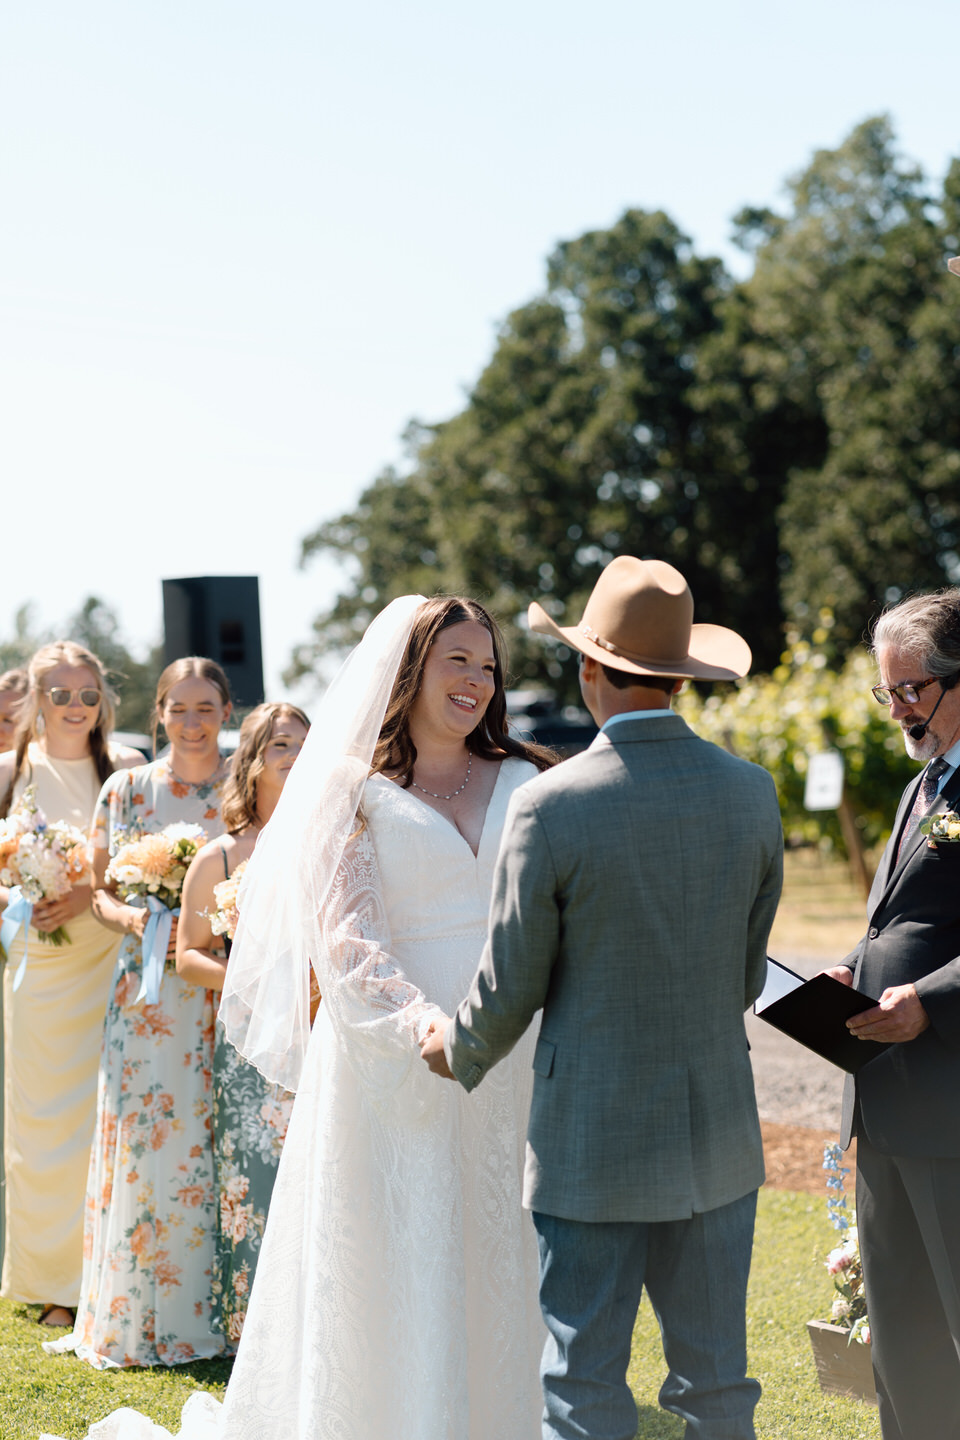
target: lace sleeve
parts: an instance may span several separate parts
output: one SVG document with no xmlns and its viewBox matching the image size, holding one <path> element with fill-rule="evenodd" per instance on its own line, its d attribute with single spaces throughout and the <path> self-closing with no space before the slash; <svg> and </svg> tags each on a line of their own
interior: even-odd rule
<svg viewBox="0 0 960 1440">
<path fill-rule="evenodd" d="M 346 847 L 319 919 L 320 939 L 315 966 L 328 1017 L 355 1061 L 396 1061 L 405 1069 L 408 1061 L 419 1060 L 418 1041 L 430 1020 L 443 1015 L 406 976 L 391 951 L 390 929 L 382 898 L 376 850 L 368 830 Z M 377 1085 L 383 1084 L 383 1074 L 377 1075 Z"/>
</svg>

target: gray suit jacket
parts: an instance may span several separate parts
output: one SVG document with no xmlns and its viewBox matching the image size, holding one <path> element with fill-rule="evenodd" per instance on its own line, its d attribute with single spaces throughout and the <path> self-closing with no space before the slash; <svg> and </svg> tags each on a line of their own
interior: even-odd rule
<svg viewBox="0 0 960 1440">
<path fill-rule="evenodd" d="M 619 722 L 581 754 L 519 788 L 512 799 L 494 881 L 489 940 L 471 989 L 447 1032 L 446 1055 L 456 1078 L 469 1090 L 514 1045 L 541 1006 L 523 1200 L 529 1209 L 585 1221 L 670 1220 L 728 1203 L 756 1187 L 763 1179 L 762 1149 L 742 1013 L 763 987 L 767 938 L 780 894 L 783 839 L 775 790 L 769 774 L 698 738 L 678 716 Z"/>
<path fill-rule="evenodd" d="M 847 1146 L 854 1130 L 862 1130 L 880 1153 L 914 1157 L 960 1157 L 960 843 L 940 843 L 934 850 L 917 830 L 898 856 L 899 838 L 922 778 L 922 771 L 905 791 L 868 900 L 868 929 L 858 947 L 843 961 L 853 970 L 855 986 L 878 999 L 886 987 L 913 983 L 930 1020 L 930 1027 L 911 1041 L 891 1046 L 846 1082 L 840 1140 Z M 931 814 L 960 808 L 960 771 L 955 771 L 931 809 Z"/>
</svg>

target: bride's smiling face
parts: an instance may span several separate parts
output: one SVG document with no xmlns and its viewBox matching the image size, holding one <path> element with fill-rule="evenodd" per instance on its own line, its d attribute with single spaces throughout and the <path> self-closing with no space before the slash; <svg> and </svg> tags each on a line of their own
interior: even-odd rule
<svg viewBox="0 0 960 1440">
<path fill-rule="evenodd" d="M 427 729 L 448 737 L 451 733 L 466 738 L 479 723 L 494 693 L 496 664 L 493 640 L 488 630 L 480 622 L 464 621 L 442 629 L 428 651 L 418 692 L 410 712 L 410 722 L 416 729 Z"/>
</svg>

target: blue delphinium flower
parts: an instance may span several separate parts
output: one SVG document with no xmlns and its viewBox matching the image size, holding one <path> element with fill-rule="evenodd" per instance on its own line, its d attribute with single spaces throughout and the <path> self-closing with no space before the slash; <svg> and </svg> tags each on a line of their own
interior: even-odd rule
<svg viewBox="0 0 960 1440">
<path fill-rule="evenodd" d="M 847 1202 L 844 1190 L 844 1179 L 850 1172 L 849 1167 L 841 1165 L 842 1152 L 838 1143 L 827 1143 L 824 1148 L 823 1168 L 828 1172 L 826 1183 L 829 1193 L 827 1203 L 828 1212 L 832 1225 L 842 1233 L 846 1233 L 852 1223 L 847 1210 Z"/>
</svg>

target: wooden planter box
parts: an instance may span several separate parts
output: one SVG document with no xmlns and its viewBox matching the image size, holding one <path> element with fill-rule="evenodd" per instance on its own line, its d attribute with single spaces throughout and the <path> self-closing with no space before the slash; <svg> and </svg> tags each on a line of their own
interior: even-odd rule
<svg viewBox="0 0 960 1440">
<path fill-rule="evenodd" d="M 870 1344 L 848 1343 L 849 1329 L 820 1321 L 808 1321 L 807 1326 L 813 1350 L 819 1383 L 823 1392 L 860 1399 L 876 1406 L 877 1400 L 871 1360 Z"/>
</svg>

